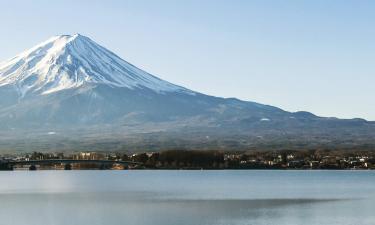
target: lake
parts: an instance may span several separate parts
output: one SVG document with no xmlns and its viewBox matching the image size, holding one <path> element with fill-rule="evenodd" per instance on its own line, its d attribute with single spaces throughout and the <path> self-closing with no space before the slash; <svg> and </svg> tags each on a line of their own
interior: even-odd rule
<svg viewBox="0 0 375 225">
<path fill-rule="evenodd" d="M 116 225 L 120 224 L 139 225 L 292 225 L 302 224 L 313 225 L 339 225 L 374 224 L 375 218 L 374 208 L 375 196 L 375 171 L 257 171 L 253 170 L 241 171 L 226 170 L 222 171 L 174 171 L 138 170 L 128 171 L 18 171 L 0 172 L 0 224 L 11 225 Z"/>
</svg>

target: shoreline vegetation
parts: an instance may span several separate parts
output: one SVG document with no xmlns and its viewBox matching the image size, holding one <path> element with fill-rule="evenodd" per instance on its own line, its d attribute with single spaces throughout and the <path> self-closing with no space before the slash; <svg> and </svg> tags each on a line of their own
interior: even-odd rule
<svg viewBox="0 0 375 225">
<path fill-rule="evenodd" d="M 20 155 L 0 155 L 0 170 L 79 170 L 110 169 L 114 170 L 133 169 L 178 170 L 182 169 L 189 170 L 200 170 L 251 169 L 291 169 L 310 170 L 314 169 L 325 170 L 350 170 L 348 169 L 366 170 L 375 169 L 375 151 L 369 151 L 347 150 L 343 151 L 335 150 L 307 150 L 293 151 L 289 150 L 271 151 L 252 151 L 230 152 L 210 150 L 167 150 L 159 152 L 127 153 L 82 152 L 64 153 L 45 153 L 39 152 L 27 153 Z M 9 162 L 23 162 L 19 165 L 9 166 Z M 62 163 L 57 160 L 69 160 L 74 161 L 69 163 Z M 127 165 L 119 162 L 135 162 Z M 55 159 L 57 163 L 50 163 Z M 112 162 L 110 163 L 99 163 L 101 162 Z M 77 163 L 73 162 L 77 159 Z"/>
</svg>

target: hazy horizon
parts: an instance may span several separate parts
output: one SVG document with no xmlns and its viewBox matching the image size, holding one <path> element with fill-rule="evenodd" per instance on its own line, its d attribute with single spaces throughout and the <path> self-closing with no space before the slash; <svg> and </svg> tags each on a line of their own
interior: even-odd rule
<svg viewBox="0 0 375 225">
<path fill-rule="evenodd" d="M 58 3 L 39 0 L 31 2 L 25 1 L 3 2 L 4 11 L 0 16 L 2 42 L 0 42 L 0 61 L 3 61 L 55 35 L 80 33 L 87 36 L 114 52 L 127 61 L 163 79 L 202 93 L 224 97 L 232 97 L 276 106 L 289 111 L 309 111 L 321 116 L 333 116 L 341 118 L 352 118 L 359 117 L 375 121 L 375 107 L 371 101 L 375 91 L 372 86 L 375 81 L 372 59 L 375 59 L 374 42 L 375 32 L 371 29 L 374 19 L 373 12 L 375 3 L 368 1 L 357 2 L 351 1 L 316 1 L 312 2 L 304 1 L 267 2 L 261 1 L 227 1 L 190 1 L 177 3 L 173 1 L 148 2 L 144 1 L 111 1 L 104 3 L 97 1 L 67 1 Z"/>
</svg>

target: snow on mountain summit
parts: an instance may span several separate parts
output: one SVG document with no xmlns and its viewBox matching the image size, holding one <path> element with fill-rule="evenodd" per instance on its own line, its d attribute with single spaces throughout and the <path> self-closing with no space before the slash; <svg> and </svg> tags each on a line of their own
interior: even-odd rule
<svg viewBox="0 0 375 225">
<path fill-rule="evenodd" d="M 131 89 L 142 88 L 146 88 L 159 93 L 168 92 L 181 92 L 193 94 L 194 92 L 160 79 L 138 68 L 123 60 L 115 54 L 94 42 L 89 38 L 79 34 L 65 35 L 55 36 L 45 41 L 7 61 L 0 64 L 0 86 L 13 85 L 19 92 L 22 97 L 29 92 L 40 94 L 48 94 L 68 89 L 81 87 L 85 84 L 103 84 L 115 87 L 123 87 Z"/>
</svg>

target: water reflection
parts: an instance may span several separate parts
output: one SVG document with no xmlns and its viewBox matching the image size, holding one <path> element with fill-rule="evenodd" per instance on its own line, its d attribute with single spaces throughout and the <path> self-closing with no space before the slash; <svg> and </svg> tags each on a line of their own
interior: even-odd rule
<svg viewBox="0 0 375 225">
<path fill-rule="evenodd" d="M 75 172 L 63 171 L 58 173 L 50 172 L 0 173 L 0 179 L 8 185 L 1 186 L 0 201 L 3 205 L 0 215 L 2 224 L 13 225 L 29 224 L 34 225 L 46 224 L 57 225 L 69 224 L 92 225 L 132 224 L 139 225 L 183 225 L 252 224 L 256 225 L 275 224 L 314 224 L 372 224 L 375 218 L 371 209 L 375 187 L 374 173 L 346 173 L 326 172 L 311 173 L 302 171 L 297 173 L 284 171 L 278 172 L 248 171 L 209 171 L 205 172 L 145 171 L 132 173 L 120 172 Z M 356 180 L 355 184 L 348 182 L 347 186 L 342 186 L 342 181 Z M 319 185 L 315 184 L 319 179 L 325 181 Z M 300 181 L 295 185 L 287 185 L 295 182 Z"/>
</svg>

